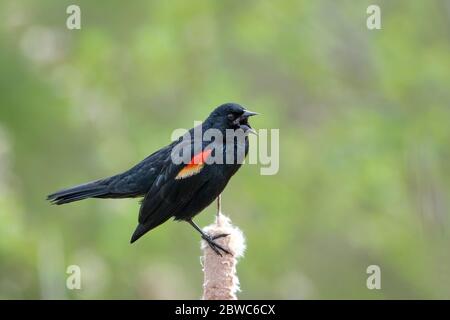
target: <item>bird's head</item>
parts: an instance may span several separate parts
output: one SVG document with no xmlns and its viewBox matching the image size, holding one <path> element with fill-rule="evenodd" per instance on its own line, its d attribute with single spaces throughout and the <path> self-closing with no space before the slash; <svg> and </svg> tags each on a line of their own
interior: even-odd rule
<svg viewBox="0 0 450 320">
<path fill-rule="evenodd" d="M 235 129 L 233 130 L 242 129 L 246 133 L 256 133 L 254 129 L 249 125 L 248 118 L 252 116 L 257 115 L 258 113 L 247 110 L 239 104 L 233 103 L 225 103 L 216 108 L 209 116 L 206 121 L 210 126 L 224 131 L 227 129 Z"/>
</svg>

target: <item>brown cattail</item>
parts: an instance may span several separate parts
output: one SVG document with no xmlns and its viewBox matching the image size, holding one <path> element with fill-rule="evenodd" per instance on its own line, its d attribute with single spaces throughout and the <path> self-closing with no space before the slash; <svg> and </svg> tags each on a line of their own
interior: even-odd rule
<svg viewBox="0 0 450 320">
<path fill-rule="evenodd" d="M 230 219 L 219 212 L 214 223 L 204 228 L 205 232 L 212 237 L 223 234 L 228 234 L 228 236 L 213 240 L 232 253 L 230 254 L 223 253 L 221 257 L 211 249 L 206 241 L 202 240 L 201 247 L 203 254 L 201 261 L 203 268 L 204 275 L 203 292 L 202 300 L 237 300 L 236 292 L 240 291 L 239 284 L 239 280 L 236 273 L 236 269 L 237 259 L 243 255 L 245 248 L 245 240 L 242 231 L 236 227 L 232 226 Z"/>
</svg>

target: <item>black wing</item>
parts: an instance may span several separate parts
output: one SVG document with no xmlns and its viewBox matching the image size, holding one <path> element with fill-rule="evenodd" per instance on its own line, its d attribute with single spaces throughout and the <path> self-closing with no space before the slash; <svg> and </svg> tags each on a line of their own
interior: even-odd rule
<svg viewBox="0 0 450 320">
<path fill-rule="evenodd" d="M 164 164 L 159 174 L 155 179 L 153 183 L 142 202 L 139 214 L 139 223 L 131 239 L 131 244 L 147 232 L 166 221 L 188 205 L 198 191 L 207 183 L 207 179 L 202 175 L 189 175 L 179 180 L 178 175 L 182 169 L 186 166 L 185 162 L 180 164 L 176 164 L 172 161 L 171 154 L 168 154 L 166 159 L 163 160 Z M 191 140 L 185 140 L 180 143 L 187 146 L 191 150 L 191 154 L 195 154 L 193 144 Z"/>
</svg>

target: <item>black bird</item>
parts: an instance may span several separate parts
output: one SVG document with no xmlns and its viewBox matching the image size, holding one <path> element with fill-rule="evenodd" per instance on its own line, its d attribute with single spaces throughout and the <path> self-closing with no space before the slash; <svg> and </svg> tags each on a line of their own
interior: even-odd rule
<svg viewBox="0 0 450 320">
<path fill-rule="evenodd" d="M 131 244 L 149 231 L 163 223 L 173 216 L 175 220 L 186 221 L 194 227 L 208 243 L 215 252 L 220 255 L 219 249 L 226 253 L 230 253 L 214 241 L 217 237 L 213 238 L 206 234 L 191 219 L 212 203 L 222 192 L 230 179 L 240 167 L 243 159 L 248 154 L 248 133 L 254 132 L 248 122 L 249 117 L 258 114 L 247 110 L 235 103 L 226 103 L 216 108 L 200 126 L 192 129 L 177 140 L 155 152 L 130 169 L 120 174 L 59 191 L 50 195 L 46 198 L 53 203 L 59 205 L 90 198 L 125 198 L 144 197 L 141 204 L 138 221 L 138 225 L 131 238 Z M 208 139 L 205 133 L 210 129 L 215 129 L 214 133 L 221 133 Z M 224 161 L 209 161 L 219 158 Z M 237 135 L 230 137 L 230 133 Z"/>
</svg>

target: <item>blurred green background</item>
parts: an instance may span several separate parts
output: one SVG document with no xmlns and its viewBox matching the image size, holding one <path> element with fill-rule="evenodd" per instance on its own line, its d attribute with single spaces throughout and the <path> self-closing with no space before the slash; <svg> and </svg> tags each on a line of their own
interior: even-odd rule
<svg viewBox="0 0 450 320">
<path fill-rule="evenodd" d="M 424 1 L 183 1 L 34 1 L 1 0 L 0 5 L 0 298 L 86 299 L 90 298 L 195 299 L 201 297 L 202 279 L 198 233 L 185 223 L 165 223 L 132 246 L 128 242 L 137 222 L 138 200 L 89 200 L 60 207 L 48 205 L 44 197 L 57 189 L 122 172 L 168 142 L 173 129 L 193 127 L 193 120 L 203 120 L 214 107 L 232 100 L 264 115 L 252 120 L 254 128 L 280 128 L 280 171 L 274 176 L 261 176 L 258 165 L 247 165 L 232 179 L 223 195 L 224 210 L 245 233 L 249 248 L 237 267 L 242 289 L 239 298 L 312 299 L 450 298 L 449 200 L 450 190 L 450 1 Z M 366 6 L 376 3 L 382 7 L 382 30 L 369 31 L 366 26 Z M 66 266 L 78 264 L 82 271 L 82 290 L 66 290 Z M 66 7 L 71 4 L 81 5 L 82 30 L 66 29 Z M 366 268 L 372 264 L 380 265 L 382 290 L 366 289 Z M 202 227 L 213 221 L 215 209 L 212 205 L 196 219 Z"/>
</svg>

